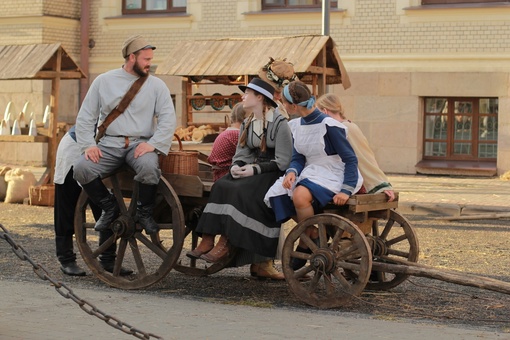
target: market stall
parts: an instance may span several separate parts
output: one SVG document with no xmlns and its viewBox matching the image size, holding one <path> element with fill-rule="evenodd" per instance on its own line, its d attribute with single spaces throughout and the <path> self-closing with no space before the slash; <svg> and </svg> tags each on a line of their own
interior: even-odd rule
<svg viewBox="0 0 510 340">
<path fill-rule="evenodd" d="M 260 69 L 271 58 L 285 58 L 294 65 L 294 69 L 300 80 L 311 85 L 314 95 L 322 95 L 326 90 L 326 86 L 330 84 L 342 84 L 344 88 L 350 87 L 349 79 L 332 38 L 328 36 L 316 35 L 304 35 L 264 38 L 231 38 L 215 40 L 209 40 L 185 41 L 174 44 L 175 48 L 157 68 L 156 75 L 185 76 L 186 84 L 186 98 L 182 122 L 182 126 L 209 125 L 216 129 L 224 125 L 224 116 L 229 114 L 231 109 L 235 103 L 241 100 L 241 94 L 237 86 L 248 84 L 251 79 L 257 75 Z M 205 95 L 201 93 L 200 89 L 209 86 L 219 85 L 233 86 L 223 93 L 216 93 Z"/>
<path fill-rule="evenodd" d="M 49 123 L 48 128 L 41 127 L 37 129 L 37 136 L 20 135 L 8 136 L 0 135 L 0 142 L 21 142 L 19 143 L 31 142 L 48 143 L 47 161 L 48 175 L 44 181 L 52 184 L 54 171 L 56 151 L 58 143 L 57 136 L 57 130 L 60 84 L 61 79 L 78 79 L 86 77 L 74 61 L 59 43 L 51 44 L 11 45 L 0 46 L 0 80 L 52 80 L 51 90 Z"/>
</svg>

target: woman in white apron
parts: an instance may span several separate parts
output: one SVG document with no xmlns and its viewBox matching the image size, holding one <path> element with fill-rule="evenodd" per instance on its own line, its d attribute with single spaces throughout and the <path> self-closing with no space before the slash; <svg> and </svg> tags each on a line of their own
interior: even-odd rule
<svg viewBox="0 0 510 340">
<path fill-rule="evenodd" d="M 283 102 L 286 109 L 289 114 L 297 113 L 301 117 L 291 121 L 290 126 L 293 138 L 293 154 L 291 163 L 284 176 L 279 179 L 269 190 L 264 199 L 265 203 L 272 208 L 278 221 L 282 222 L 292 217 L 299 222 L 313 215 L 331 201 L 338 205 L 344 205 L 351 195 L 359 191 L 362 185 L 362 177 L 358 170 L 356 156 L 351 146 L 347 140 L 347 128 L 341 123 L 321 112 L 315 106 L 315 98 L 304 83 L 298 81 L 291 83 L 284 88 L 283 95 Z M 317 239 L 317 229 L 312 227 L 307 232 L 312 239 Z M 307 246 L 303 243 L 298 246 L 298 251 L 307 251 Z"/>
</svg>

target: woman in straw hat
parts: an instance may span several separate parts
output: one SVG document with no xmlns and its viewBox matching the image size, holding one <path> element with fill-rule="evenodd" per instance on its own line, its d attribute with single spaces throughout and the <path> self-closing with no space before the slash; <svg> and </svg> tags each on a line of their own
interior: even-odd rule
<svg viewBox="0 0 510 340">
<path fill-rule="evenodd" d="M 273 58 L 271 56 L 269 62 L 260 69 L 258 75 L 262 79 L 275 88 L 274 100 L 278 105 L 279 112 L 285 117 L 290 118 L 282 102 L 282 92 L 284 87 L 292 81 L 299 80 L 296 74 L 292 63 L 288 62 L 286 58 Z"/>
<path fill-rule="evenodd" d="M 202 242 L 186 255 L 191 258 L 200 258 L 212 263 L 220 262 L 228 256 L 232 246 L 239 249 L 233 265 L 237 266 L 252 264 L 250 268 L 251 274 L 256 277 L 283 280 L 284 276 L 273 267 L 273 260 L 277 251 L 281 224 L 276 222 L 274 212 L 264 204 L 263 198 L 267 191 L 289 166 L 292 153 L 292 138 L 287 119 L 274 109 L 278 106 L 274 100 L 275 89 L 265 81 L 255 77 L 247 86 L 238 86 L 244 92 L 243 99 L 243 107 L 250 115 L 241 125 L 240 136 L 230 173 L 216 181 L 212 188 L 208 202 L 200 218 L 196 231 L 202 234 Z M 221 235 L 216 245 L 214 245 L 215 235 Z"/>
</svg>

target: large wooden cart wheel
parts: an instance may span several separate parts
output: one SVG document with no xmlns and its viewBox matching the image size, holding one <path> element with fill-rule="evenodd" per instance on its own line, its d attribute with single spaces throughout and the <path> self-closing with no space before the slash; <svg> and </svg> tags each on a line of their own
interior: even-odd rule
<svg viewBox="0 0 510 340">
<path fill-rule="evenodd" d="M 372 226 L 372 235 L 367 236 L 372 248 L 373 254 L 374 268 L 379 263 L 385 263 L 400 264 L 397 260 L 403 260 L 411 262 L 417 262 L 419 255 L 419 245 L 417 235 L 407 219 L 394 210 L 390 210 L 388 218 L 382 219 L 374 220 Z M 374 290 L 388 290 L 398 285 L 407 279 L 409 275 L 401 273 L 393 273 L 373 268 L 374 269 L 367 284 L 367 289 Z"/>
<path fill-rule="evenodd" d="M 358 227 L 348 220 L 336 214 L 323 213 L 309 218 L 299 223 L 294 227 L 286 238 L 283 249 L 282 262 L 284 275 L 291 291 L 300 299 L 306 303 L 319 308 L 329 308 L 341 306 L 354 296 L 358 296 L 364 289 L 371 272 L 372 262 L 372 257 L 369 245 L 365 237 Z M 318 227 L 319 246 L 305 233 L 308 227 Z M 295 271 L 290 266 L 291 257 L 307 260 L 305 266 Z M 311 250 L 311 254 L 294 251 L 301 238 Z"/>
<path fill-rule="evenodd" d="M 121 210 L 121 214 L 112 224 L 113 231 L 104 243 L 99 246 L 99 233 L 93 230 L 95 221 L 92 216 L 88 202 L 88 196 L 84 191 L 80 194 L 75 213 L 75 228 L 76 240 L 82 256 L 85 262 L 92 272 L 101 280 L 114 287 L 125 289 L 137 289 L 149 286 L 162 280 L 174 266 L 181 252 L 184 238 L 184 217 L 179 199 L 169 183 L 161 177 L 158 187 L 154 217 L 161 230 L 155 235 L 147 236 L 140 225 L 135 222 L 136 204 L 138 193 L 138 187 L 137 182 L 132 180 L 134 173 L 126 171 L 120 171 L 103 179 L 105 184 L 112 189 Z M 116 245 L 116 256 L 113 274 L 105 271 L 99 261 L 101 253 L 114 244 Z M 121 267 L 132 269 L 134 273 L 127 276 L 120 276 Z"/>
<path fill-rule="evenodd" d="M 236 254 L 235 250 L 231 251 L 229 255 L 225 259 L 220 262 L 212 264 L 200 259 L 192 259 L 186 256 L 186 253 L 191 250 L 196 248 L 201 240 L 199 236 L 194 230 L 203 209 L 200 207 L 195 207 L 186 213 L 186 219 L 185 238 L 182 253 L 179 260 L 175 266 L 175 270 L 188 275 L 197 276 L 205 276 L 213 274 L 223 269 L 232 261 Z M 216 241 L 220 237 L 216 237 Z"/>
</svg>

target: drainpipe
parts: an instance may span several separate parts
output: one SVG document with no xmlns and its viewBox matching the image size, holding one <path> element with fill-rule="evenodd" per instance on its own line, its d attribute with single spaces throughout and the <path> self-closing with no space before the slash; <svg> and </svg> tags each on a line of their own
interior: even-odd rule
<svg viewBox="0 0 510 340">
<path fill-rule="evenodd" d="M 327 36 L 329 36 L 330 32 L 330 13 L 329 15 L 330 9 L 330 0 L 323 0 L 322 3 L 322 35 Z"/>
<path fill-rule="evenodd" d="M 80 51 L 80 67 L 83 72 L 87 78 L 80 79 L 79 86 L 79 98 L 80 96 L 79 107 L 83 101 L 88 90 L 89 84 L 89 35 L 90 13 L 90 5 L 89 0 L 82 0 L 81 3 L 80 35 L 81 50 Z"/>
</svg>

